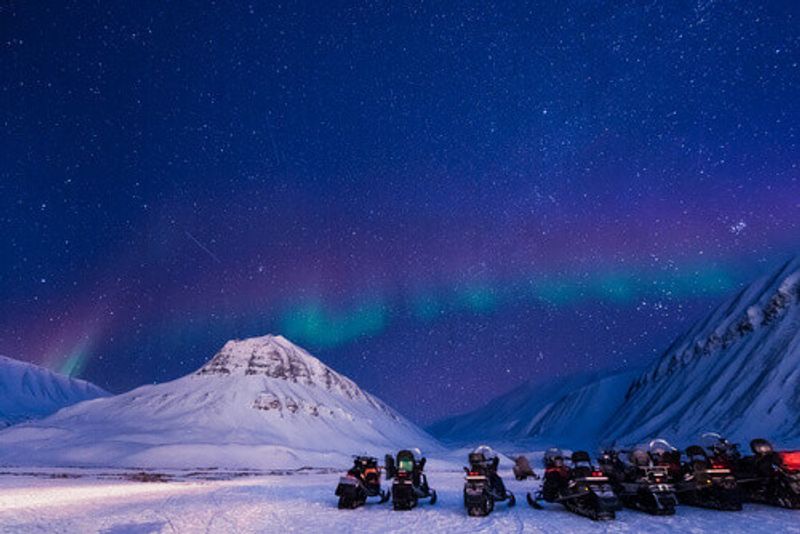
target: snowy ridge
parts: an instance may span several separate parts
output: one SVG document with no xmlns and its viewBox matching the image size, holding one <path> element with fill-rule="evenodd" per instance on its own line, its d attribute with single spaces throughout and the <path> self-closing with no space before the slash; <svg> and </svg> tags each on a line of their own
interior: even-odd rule
<svg viewBox="0 0 800 534">
<path fill-rule="evenodd" d="M 621 404 L 634 373 L 629 372 L 610 376 L 600 376 L 595 373 L 585 373 L 550 381 L 546 383 L 530 383 L 519 387 L 474 411 L 435 423 L 428 430 L 436 436 L 447 441 L 460 442 L 491 440 L 520 443 L 536 447 L 556 445 L 567 447 L 586 447 L 597 439 L 610 415 Z"/>
<path fill-rule="evenodd" d="M 786 442 L 800 442 L 800 304 L 800 257 L 786 263 L 771 275 L 757 281 L 723 304 L 672 344 L 653 368 L 632 382 L 623 405 L 604 434 L 606 440 L 632 444 L 655 434 L 679 441 L 693 440 L 703 430 L 717 430 L 738 439 L 747 439 L 759 435 Z"/>
<path fill-rule="evenodd" d="M 349 455 L 365 452 L 380 455 L 396 448 L 418 446 L 430 451 L 441 448 L 435 440 L 373 396 L 281 336 L 266 336 L 229 342 L 210 361 L 194 373 L 170 382 L 140 387 L 128 393 L 75 406 L 42 421 L 19 426 L 0 433 L 0 462 L 15 465 L 56 465 L 177 468 L 214 467 L 282 468 L 307 466 L 325 467 L 349 462 Z"/>
<path fill-rule="evenodd" d="M 0 428 L 32 419 L 37 419 L 50 415 L 60 409 L 86 400 L 109 395 L 106 391 L 88 382 L 58 374 L 40 366 L 6 357 L 0 355 Z"/>
<path fill-rule="evenodd" d="M 227 342 L 217 354 L 196 372 L 197 376 L 214 375 L 229 375 L 264 376 L 313 387 L 322 388 L 336 395 L 340 395 L 352 400 L 363 401 L 397 421 L 402 420 L 397 413 L 375 397 L 364 392 L 352 381 L 334 371 L 303 349 L 294 345 L 282 336 L 265 336 L 243 340 L 234 340 Z M 294 412 L 301 408 L 316 411 L 314 407 L 304 406 L 290 397 L 280 398 L 267 388 L 254 401 L 253 407 L 267 411 L 272 410 Z"/>
</svg>

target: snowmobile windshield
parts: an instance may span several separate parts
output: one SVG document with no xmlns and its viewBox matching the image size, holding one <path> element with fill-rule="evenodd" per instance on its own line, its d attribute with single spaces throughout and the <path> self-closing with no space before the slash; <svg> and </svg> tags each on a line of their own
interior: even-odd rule
<svg viewBox="0 0 800 534">
<path fill-rule="evenodd" d="M 410 472 L 414 470 L 416 464 L 416 460 L 413 451 L 409 450 L 403 450 L 398 453 L 397 458 L 397 469 L 400 470 Z"/>
<path fill-rule="evenodd" d="M 702 446 L 716 454 L 734 454 L 737 447 L 719 434 L 714 432 L 708 432 L 701 435 L 700 441 Z"/>
<path fill-rule="evenodd" d="M 700 440 L 701 445 L 707 448 L 715 447 L 727 442 L 721 435 L 715 432 L 706 432 L 701 435 Z"/>
<path fill-rule="evenodd" d="M 412 458 L 403 458 L 398 461 L 397 466 L 398 470 L 406 471 L 409 472 L 413 471 L 414 467 L 414 462 Z"/>
<path fill-rule="evenodd" d="M 493 459 L 493 458 L 497 457 L 497 453 L 490 447 L 485 445 L 481 445 L 474 450 L 472 454 L 476 455 L 481 455 L 484 459 L 489 460 Z"/>
<path fill-rule="evenodd" d="M 545 466 L 562 466 L 564 463 L 564 455 L 561 449 L 555 448 L 550 448 L 545 452 L 544 456 L 544 460 Z"/>
<path fill-rule="evenodd" d="M 651 454 L 656 454 L 661 455 L 675 451 L 676 449 L 669 444 L 670 443 L 663 439 L 655 439 L 650 442 L 648 447 Z"/>
</svg>

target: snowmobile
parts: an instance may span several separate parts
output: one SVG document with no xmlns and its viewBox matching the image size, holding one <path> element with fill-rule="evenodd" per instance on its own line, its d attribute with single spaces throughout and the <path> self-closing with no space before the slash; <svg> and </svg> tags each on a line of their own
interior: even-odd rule
<svg viewBox="0 0 800 534">
<path fill-rule="evenodd" d="M 738 511 L 742 509 L 742 501 L 735 476 L 730 465 L 719 463 L 714 463 L 703 448 L 697 445 L 692 445 L 685 450 L 687 460 L 682 466 L 681 478 L 675 481 L 675 487 L 679 502 L 688 505 L 727 511 Z"/>
<path fill-rule="evenodd" d="M 410 510 L 417 506 L 419 499 L 429 499 L 431 506 L 437 502 L 437 492 L 430 488 L 426 476 L 423 471 L 426 460 L 417 449 L 413 450 L 402 450 L 398 452 L 395 458 L 387 454 L 385 458 L 387 480 L 394 479 L 391 491 L 394 510 Z"/>
<path fill-rule="evenodd" d="M 751 441 L 750 445 L 753 455 L 742 458 L 738 464 L 737 479 L 743 494 L 743 498 L 748 501 L 795 509 L 800 508 L 800 451 L 786 451 L 776 452 L 771 443 L 764 439 L 758 438 Z"/>
<path fill-rule="evenodd" d="M 497 473 L 499 458 L 491 448 L 486 446 L 480 446 L 468 455 L 469 467 L 465 467 L 466 479 L 463 493 L 465 507 L 470 516 L 488 516 L 493 510 L 496 502 L 508 500 L 508 506 L 513 507 L 516 502 L 514 494 L 506 489 L 501 477 Z"/>
<path fill-rule="evenodd" d="M 528 460 L 526 456 L 520 455 L 515 459 L 515 463 L 513 467 L 513 472 L 517 481 L 525 480 L 529 477 L 536 479 L 540 477 L 535 473 Z"/>
<path fill-rule="evenodd" d="M 654 465 L 662 467 L 667 470 L 669 481 L 674 485 L 682 479 L 683 472 L 682 457 L 680 451 L 670 445 L 666 440 L 660 439 L 655 439 L 650 442 L 647 447 L 648 453 Z"/>
<path fill-rule="evenodd" d="M 547 450 L 544 457 L 545 475 L 541 489 L 534 498 L 529 492 L 526 499 L 533 508 L 542 509 L 541 500 L 552 503 L 561 503 L 568 511 L 596 520 L 613 520 L 619 507 L 619 502 L 611 487 L 608 477 L 601 471 L 593 467 L 588 453 L 584 451 L 575 451 L 571 457 L 572 466 L 568 467 L 565 463 L 563 453 L 558 449 L 554 448 Z"/>
<path fill-rule="evenodd" d="M 701 442 L 709 454 L 709 459 L 712 465 L 729 468 L 735 473 L 741 460 L 741 454 L 738 448 L 738 445 L 730 442 L 719 434 L 712 432 L 701 434 Z"/>
<path fill-rule="evenodd" d="M 353 509 L 366 504 L 368 497 L 380 497 L 379 503 L 384 503 L 389 499 L 390 494 L 381 490 L 380 483 L 380 468 L 377 463 L 377 459 L 369 456 L 354 456 L 354 466 L 349 469 L 346 475 L 341 477 L 334 494 L 339 497 L 338 508 L 343 509 Z"/>
<path fill-rule="evenodd" d="M 610 450 L 602 452 L 598 460 L 599 468 L 608 478 L 622 505 L 627 507 L 654 515 L 674 515 L 677 503 L 674 488 L 668 481 L 669 477 L 667 468 L 653 463 L 648 451 L 638 448 L 629 452 L 628 463 L 622 462 L 617 451 Z"/>
</svg>

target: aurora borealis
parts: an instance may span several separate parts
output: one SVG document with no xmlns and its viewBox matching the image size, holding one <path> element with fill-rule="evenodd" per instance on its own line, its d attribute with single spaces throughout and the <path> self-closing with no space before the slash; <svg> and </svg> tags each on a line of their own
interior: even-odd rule
<svg viewBox="0 0 800 534">
<path fill-rule="evenodd" d="M 9 4 L 1 8 L 3 43 L 0 113 L 0 353 L 84 377 L 115 392 L 194 371 L 229 338 L 280 332 L 421 423 L 472 407 L 527 380 L 584 369 L 609 370 L 645 365 L 690 323 L 746 282 L 800 251 L 800 87 L 798 7 L 789 2 L 563 3 L 498 4 L 491 9 L 457 2 L 377 4 L 129 5 L 112 3 Z"/>
</svg>

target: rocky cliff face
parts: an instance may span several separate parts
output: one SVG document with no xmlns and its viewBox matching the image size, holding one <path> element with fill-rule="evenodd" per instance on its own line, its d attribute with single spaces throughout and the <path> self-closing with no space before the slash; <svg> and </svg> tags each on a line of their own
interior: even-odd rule
<svg viewBox="0 0 800 534">
<path fill-rule="evenodd" d="M 623 404 L 604 433 L 605 438 L 628 443 L 639 441 L 655 435 L 662 435 L 680 441 L 691 441 L 700 432 L 707 430 L 719 431 L 738 439 L 745 439 L 758 435 L 786 441 L 797 441 L 800 437 L 800 258 L 784 264 L 772 274 L 753 283 L 675 340 L 655 365 L 632 382 Z"/>
</svg>

